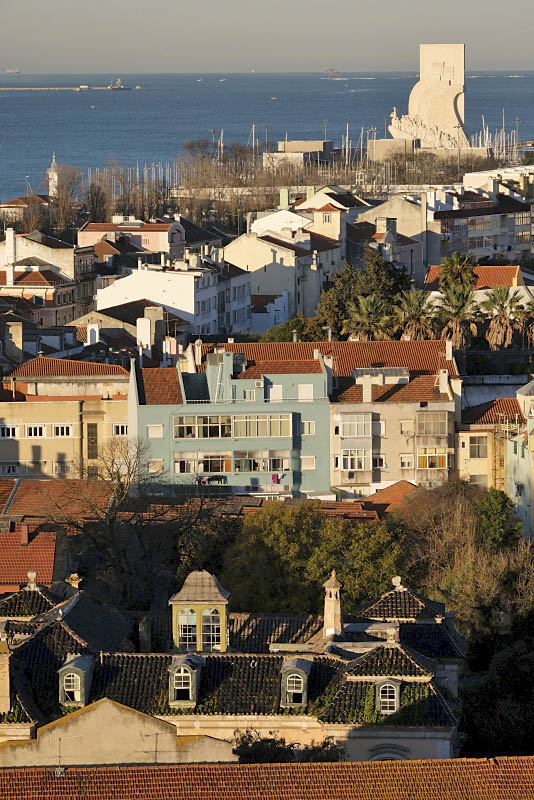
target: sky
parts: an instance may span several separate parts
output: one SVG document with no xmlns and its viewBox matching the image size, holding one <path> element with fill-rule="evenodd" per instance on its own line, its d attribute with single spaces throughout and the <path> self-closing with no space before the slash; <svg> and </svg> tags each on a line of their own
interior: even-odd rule
<svg viewBox="0 0 534 800">
<path fill-rule="evenodd" d="M 0 71 L 13 66 L 25 73 L 142 73 L 314 72 L 328 65 L 344 71 L 417 70 L 419 42 L 466 42 L 469 69 L 534 69 L 531 40 L 534 18 L 533 0 L 512 0 L 509 13 L 501 0 L 335 0 L 186 0 L 93 0 L 83 3 L 75 0 L 0 0 Z"/>
</svg>

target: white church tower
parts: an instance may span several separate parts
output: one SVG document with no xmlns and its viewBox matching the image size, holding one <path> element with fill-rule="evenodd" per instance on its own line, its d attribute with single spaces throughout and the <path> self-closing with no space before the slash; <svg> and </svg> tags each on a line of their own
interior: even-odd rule
<svg viewBox="0 0 534 800">
<path fill-rule="evenodd" d="M 53 153 L 52 161 L 50 166 L 47 171 L 48 191 L 48 195 L 52 198 L 56 197 L 58 192 L 58 185 L 59 175 L 56 160 L 55 153 Z"/>
</svg>

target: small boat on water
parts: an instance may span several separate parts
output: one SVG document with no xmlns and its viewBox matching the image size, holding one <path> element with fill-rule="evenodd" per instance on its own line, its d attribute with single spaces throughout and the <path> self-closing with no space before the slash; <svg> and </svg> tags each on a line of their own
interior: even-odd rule
<svg viewBox="0 0 534 800">
<path fill-rule="evenodd" d="M 16 68 L 7 68 L 4 72 L 5 75 L 8 76 L 20 75 L 22 73 Z"/>
<path fill-rule="evenodd" d="M 131 87 L 126 87 L 128 86 L 123 85 L 121 78 L 117 78 L 115 82 L 116 83 L 110 83 L 107 88 L 108 90 L 113 91 L 121 91 L 130 90 Z"/>
</svg>

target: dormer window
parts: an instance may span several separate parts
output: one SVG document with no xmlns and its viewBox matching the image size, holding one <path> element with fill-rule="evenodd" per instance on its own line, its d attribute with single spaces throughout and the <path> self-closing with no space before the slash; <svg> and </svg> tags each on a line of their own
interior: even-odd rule
<svg viewBox="0 0 534 800">
<path fill-rule="evenodd" d="M 219 611 L 214 608 L 212 609 L 207 609 L 202 612 L 202 650 L 207 651 L 220 650 L 221 640 L 221 624 Z"/>
<path fill-rule="evenodd" d="M 179 636 L 180 648 L 187 651 L 195 651 L 197 648 L 197 637 L 196 614 L 195 610 L 190 608 L 191 609 L 181 609 L 179 613 Z"/>
<path fill-rule="evenodd" d="M 298 704 L 302 704 L 304 692 L 304 682 L 302 677 L 297 674 L 291 674 L 287 677 L 286 690 L 286 702 L 291 705 Z"/>
<path fill-rule="evenodd" d="M 75 673 L 67 673 L 63 679 L 63 687 L 65 700 L 66 702 L 77 703 L 81 701 L 81 685 L 80 676 Z"/>
<path fill-rule="evenodd" d="M 376 707 L 378 712 L 384 715 L 388 715 L 396 713 L 400 707 L 400 681 L 389 679 L 378 684 L 376 691 Z"/>
<path fill-rule="evenodd" d="M 174 674 L 174 701 L 190 701 L 192 698 L 191 694 L 192 684 L 191 674 L 190 670 L 185 667 L 179 667 Z"/>
</svg>

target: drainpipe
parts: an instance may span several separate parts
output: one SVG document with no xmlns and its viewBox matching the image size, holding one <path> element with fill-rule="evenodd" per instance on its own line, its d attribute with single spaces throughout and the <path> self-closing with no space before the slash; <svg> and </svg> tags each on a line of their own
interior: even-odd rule
<svg viewBox="0 0 534 800">
<path fill-rule="evenodd" d="M 80 428 L 79 447 L 79 477 L 82 478 L 83 476 L 84 459 L 83 452 L 83 418 L 84 400 L 79 401 L 79 424 Z"/>
</svg>

